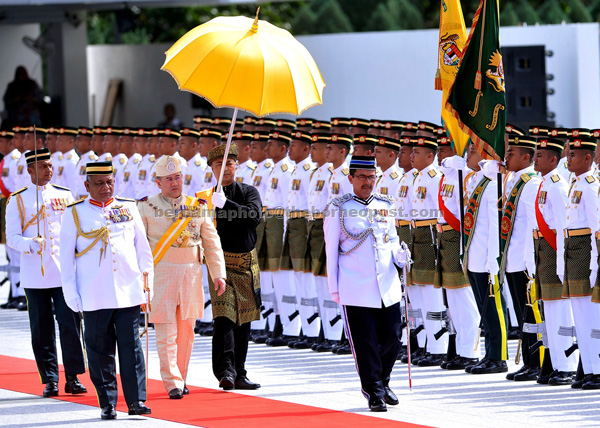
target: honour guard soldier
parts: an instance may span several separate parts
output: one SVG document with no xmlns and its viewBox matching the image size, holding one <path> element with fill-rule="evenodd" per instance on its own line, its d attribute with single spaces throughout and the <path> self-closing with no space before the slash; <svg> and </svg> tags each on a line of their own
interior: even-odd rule
<svg viewBox="0 0 600 428">
<path fill-rule="evenodd" d="M 59 164 L 62 159 L 62 152 L 59 151 L 57 147 L 57 141 L 58 135 L 55 127 L 47 127 L 47 132 L 45 140 L 45 146 L 51 153 L 51 159 L 53 167 L 53 175 L 51 183 L 56 183 L 58 176 L 58 170 Z"/>
<path fill-rule="evenodd" d="M 117 391 L 115 357 L 115 350 L 118 344 L 119 362 L 123 391 L 130 415 L 151 414 L 150 409 L 145 406 L 146 396 L 146 376 L 143 351 L 139 337 L 139 320 L 140 306 L 152 298 L 153 260 L 142 220 L 133 200 L 114 197 L 114 171 L 111 162 L 96 162 L 86 165 L 88 198 L 69 205 L 64 215 L 60 238 L 61 242 L 60 257 L 63 291 L 66 303 L 74 312 L 84 312 L 85 338 L 90 377 L 97 392 L 102 419 L 116 419 Z"/>
<path fill-rule="evenodd" d="M 358 156 L 374 156 L 375 145 L 378 140 L 377 136 L 369 134 L 358 134 L 353 137 L 353 141 L 354 145 L 353 155 Z"/>
<path fill-rule="evenodd" d="M 436 339 L 435 335 L 443 326 L 442 321 L 429 319 L 426 315 L 428 312 L 441 313 L 445 310 L 442 292 L 439 288 L 434 288 L 436 269 L 437 248 L 436 243 L 436 226 L 439 207 L 438 201 L 439 185 L 442 176 L 433 164 L 437 149 L 437 139 L 433 137 L 421 137 L 416 137 L 411 156 L 411 164 L 418 171 L 413 184 L 412 205 L 412 212 L 416 215 L 411 219 L 412 235 L 412 245 L 411 252 L 414 262 L 411 272 L 411 281 L 418 286 L 414 291 L 420 295 L 417 302 L 421 307 L 427 339 L 427 354 L 417 362 L 419 366 L 439 366 L 443 361 L 448 345 L 448 335 L 444 334 Z"/>
<path fill-rule="evenodd" d="M 401 173 L 397 165 L 398 154 L 401 146 L 400 141 L 394 138 L 380 136 L 377 140 L 374 153 L 378 165 L 381 169 L 382 173 L 378 178 L 375 185 L 375 192 L 384 195 L 388 195 L 393 197 L 397 194 Z"/>
<path fill-rule="evenodd" d="M 309 134 L 312 130 L 313 124 L 315 120 L 316 119 L 310 118 L 305 118 L 301 117 L 296 120 L 296 131 L 309 132 Z"/>
<path fill-rule="evenodd" d="M 197 129 L 184 128 L 180 130 L 180 136 L 178 144 L 178 153 L 187 161 L 187 168 L 183 177 L 183 193 L 188 194 L 193 194 L 206 188 L 203 183 L 204 173 L 207 167 L 206 161 L 200 155 L 199 150 L 199 141 L 200 133 Z"/>
<path fill-rule="evenodd" d="M 63 295 L 59 257 L 61 250 L 60 233 L 63 214 L 67 204 L 73 203 L 73 197 L 69 189 L 50 183 L 52 175 L 51 153 L 47 148 L 25 153 L 29 172 L 33 184 L 12 194 L 7 207 L 7 244 L 20 253 L 21 277 L 21 284 L 27 296 L 32 345 L 41 382 L 46 384 L 43 397 L 58 396 L 59 369 L 56 348 L 55 325 L 53 313 L 54 308 L 59 326 L 61 348 L 66 377 L 65 393 L 78 394 L 87 392 L 86 388 L 79 382 L 77 375 L 85 372 L 85 364 L 80 339 L 80 317 L 67 306 Z"/>
<path fill-rule="evenodd" d="M 207 157 L 210 150 L 220 144 L 223 133 L 219 129 L 209 128 L 207 129 L 202 129 L 199 144 L 199 151 L 201 156 L 206 160 Z M 202 189 L 208 189 L 213 187 L 218 183 L 211 168 L 207 166 L 204 172 L 204 176 L 202 185 Z"/>
<path fill-rule="evenodd" d="M 546 352 L 549 352 L 554 370 L 550 375 L 538 378 L 538 383 L 546 383 L 552 385 L 562 385 L 571 384 L 578 364 L 576 352 L 567 357 L 564 352 L 572 345 L 572 337 L 560 336 L 558 332 L 561 326 L 573 326 L 574 322 L 570 299 L 563 299 L 562 292 L 564 277 L 564 239 L 557 232 L 565 229 L 569 185 L 558 172 L 558 165 L 564 144 L 561 140 L 540 136 L 537 140 L 537 147 L 534 160 L 534 168 L 543 177 L 538 192 L 535 210 L 538 228 L 533 231 L 536 268 L 536 297 L 543 301 L 544 316 L 548 341 Z"/>
<path fill-rule="evenodd" d="M 224 144 L 209 151 L 208 161 L 217 176 L 223 167 L 222 191 L 213 193 L 209 201 L 215 209 L 216 225 L 223 249 L 227 276 L 227 285 L 224 293 L 219 295 L 214 288 L 210 287 L 213 308 L 214 326 L 212 359 L 213 371 L 223 389 L 237 389 L 252 390 L 260 388 L 260 384 L 248 380 L 245 364 L 248 350 L 251 322 L 260 318 L 260 281 L 256 251 L 256 227 L 261 219 L 262 207 L 259 193 L 254 187 L 234 181 L 238 145 L 232 144 L 226 163 L 223 166 Z"/>
<path fill-rule="evenodd" d="M 507 374 L 507 380 L 524 381 L 537 380 L 540 370 L 540 360 L 539 355 L 531 355 L 529 349 L 537 340 L 536 334 L 522 332 L 524 323 L 536 324 L 534 312 L 537 309 L 530 305 L 530 281 L 535 271 L 534 249 L 533 242 L 533 229 L 537 229 L 535 214 L 535 203 L 540 181 L 532 166 L 533 156 L 536 144 L 536 139 L 526 136 L 517 136 L 513 135 L 509 136 L 508 147 L 505 158 L 507 171 L 512 173 L 505 185 L 503 199 L 504 203 L 501 226 L 500 249 L 500 283 L 506 278 L 521 331 L 523 363 L 523 367 L 516 372 Z"/>
<path fill-rule="evenodd" d="M 153 255 L 155 276 L 154 295 L 151 304 L 150 320 L 154 324 L 161 375 L 165 389 L 171 399 L 180 399 L 184 396 L 189 363 L 193 347 L 195 320 L 203 316 L 204 302 L 204 295 L 202 287 L 201 268 L 202 252 L 205 257 L 212 277 L 221 294 L 225 288 L 225 266 L 220 242 L 213 223 L 200 200 L 182 193 L 183 181 L 179 160 L 170 156 L 164 156 L 156 163 L 157 181 L 161 193 L 139 202 L 139 208 Z"/>
<path fill-rule="evenodd" d="M 283 328 L 282 335 L 270 338 L 265 344 L 272 346 L 286 346 L 290 341 L 297 340 L 301 327 L 299 318 L 290 316 L 297 310 L 296 293 L 295 283 L 288 273 L 280 269 L 282 249 L 284 238 L 284 218 L 286 214 L 287 205 L 293 167 L 286 156 L 291 139 L 291 134 L 273 130 L 266 145 L 267 156 L 273 161 L 273 168 L 269 175 L 264 204 L 267 209 L 265 222 L 264 245 L 259 256 L 259 262 L 262 257 L 266 272 L 271 272 L 271 282 L 261 283 L 261 287 L 268 292 L 272 290 L 276 295 L 279 319 Z"/>
<path fill-rule="evenodd" d="M 559 173 L 564 180 L 568 183 L 570 183 L 570 172 L 568 169 L 567 158 L 568 160 L 569 143 L 569 139 L 570 131 L 565 128 L 554 128 L 550 130 L 548 137 L 558 139 L 564 143 L 564 149 L 560 160 L 557 168 Z"/>
<path fill-rule="evenodd" d="M 207 116 L 197 115 L 193 118 L 194 123 L 193 127 L 196 129 L 200 130 L 211 126 L 213 122 L 213 119 Z"/>
<path fill-rule="evenodd" d="M 148 183 L 150 182 L 151 174 L 156 157 L 159 137 L 159 133 L 158 129 L 152 129 L 147 132 L 146 140 L 145 144 L 146 148 L 146 153 L 143 157 L 139 167 L 135 187 L 136 200 L 139 200 L 148 195 Z M 139 145 L 143 144 L 140 140 Z"/>
<path fill-rule="evenodd" d="M 465 368 L 466 373 L 477 374 L 502 373 L 509 371 L 506 362 L 508 357 L 507 348 L 508 313 L 505 301 L 498 278 L 498 256 L 499 252 L 498 231 L 497 162 L 484 161 L 472 142 L 467 148 L 467 166 L 472 170 L 464 177 L 465 213 L 463 227 L 465 240 L 464 249 L 463 267 L 466 272 L 477 302 L 479 313 L 483 320 L 482 324 L 485 330 L 485 356 L 480 361 Z M 488 177 L 481 166 L 492 164 L 496 167 L 493 177 Z M 477 336 L 473 341 L 480 342 Z"/>
<path fill-rule="evenodd" d="M 120 152 L 120 139 L 124 132 L 124 128 L 118 128 L 115 127 L 111 128 L 107 128 L 103 143 L 105 159 L 108 162 L 108 156 L 110 156 L 115 169 L 115 184 L 117 191 L 120 187 L 120 184 L 123 177 L 123 171 L 127 163 L 127 158 L 124 154 Z"/>
<path fill-rule="evenodd" d="M 299 131 L 294 131 L 289 149 L 289 158 L 295 165 L 291 177 L 290 186 L 287 197 L 287 206 L 288 210 L 280 268 L 284 272 L 290 272 L 289 281 L 294 283 L 296 290 L 296 304 L 297 310 L 290 317 L 300 317 L 303 338 L 291 342 L 287 345 L 296 349 L 310 349 L 317 341 L 320 331 L 320 323 L 318 319 L 318 301 L 315 286 L 310 269 L 310 257 L 307 251 L 307 232 L 308 196 L 311 176 L 316 167 L 309 158 L 310 146 L 312 140 L 310 134 Z"/>
<path fill-rule="evenodd" d="M 93 134 L 91 140 L 91 149 L 98 157 L 103 155 L 104 151 L 103 150 L 104 128 L 100 127 L 93 127 Z"/>
<path fill-rule="evenodd" d="M 379 134 L 384 137 L 389 137 L 394 139 L 399 140 L 405 127 L 405 122 L 399 121 L 385 120 L 387 121 L 380 121 Z"/>
<path fill-rule="evenodd" d="M 116 182 L 118 186 L 118 192 L 120 196 L 135 199 L 134 179 L 141 159 L 141 155 L 135 152 L 135 147 L 133 142 L 134 136 L 138 134 L 138 129 L 123 128 L 119 138 L 118 147 L 119 154 L 116 158 L 115 162 L 121 163 L 121 160 L 124 160 L 125 164 L 123 168 L 119 172 L 119 176 L 116 177 Z"/>
<path fill-rule="evenodd" d="M 83 127 L 79 127 L 76 142 L 77 151 L 81 154 L 81 156 L 76 166 L 74 173 L 74 177 L 71 178 L 71 182 L 75 183 L 71 191 L 76 199 L 86 198 L 88 194 L 85 188 L 86 174 L 86 164 L 96 161 L 98 157 L 92 150 L 93 129 Z"/>
<path fill-rule="evenodd" d="M 30 126 L 26 128 L 20 128 L 18 133 L 24 134 L 22 138 L 23 144 L 23 148 L 22 152 L 33 151 L 35 148 L 37 143 L 37 147 L 41 148 L 46 134 L 46 129 L 44 128 Z M 16 184 L 17 189 L 28 186 L 31 181 L 31 177 L 29 177 L 27 170 L 26 160 L 24 156 L 18 159 L 17 167 Z M 37 142 L 35 140 L 37 137 Z"/>
<path fill-rule="evenodd" d="M 451 139 L 445 135 L 438 136 L 438 158 L 441 162 L 440 170 L 444 173 L 440 183 L 438 197 L 440 212 L 436 226 L 437 234 L 437 252 L 435 286 L 444 288 L 452 323 L 456 331 L 456 355 L 453 359 L 449 352 L 446 359 L 441 365 L 442 369 L 453 370 L 461 370 L 478 362 L 479 352 L 479 339 L 478 328 L 480 321 L 480 317 L 474 293 L 469 281 L 464 272 L 461 258 L 463 247 L 461 243 L 461 205 L 459 187 L 463 185 L 459 180 L 459 170 L 465 170 L 465 162 L 463 158 L 454 154 Z"/>
<path fill-rule="evenodd" d="M 62 152 L 62 158 L 59 162 L 57 184 L 71 189 L 75 189 L 76 183 L 73 179 L 75 176 L 77 164 L 79 160 L 79 156 L 75 150 L 75 141 L 78 135 L 78 129 L 69 127 L 61 127 L 56 128 L 58 136 L 57 141 L 57 146 L 59 151 Z"/>
<path fill-rule="evenodd" d="M 240 131 L 236 131 L 233 136 L 232 141 L 237 144 L 239 152 L 236 170 L 236 181 L 239 183 L 251 184 L 252 175 L 257 165 L 249 158 L 250 150 L 250 146 L 252 139 L 252 133 Z"/>
<path fill-rule="evenodd" d="M 394 202 L 392 197 L 372 193 L 376 177 L 375 158 L 353 156 L 350 166 L 351 171 L 350 180 L 354 191 L 334 199 L 327 209 L 332 212 L 325 219 L 324 228 L 327 258 L 327 273 L 329 289 L 334 300 L 343 305 L 346 327 L 361 382 L 362 391 L 367 399 L 371 411 L 387 411 L 386 404 L 397 405 L 399 401 L 389 386 L 391 372 L 400 348 L 400 330 L 401 318 L 399 304 L 402 294 L 399 277 L 393 263 L 403 266 L 406 259 L 406 252 L 402 250 L 396 233 L 393 214 Z"/>
<path fill-rule="evenodd" d="M 326 133 L 312 133 L 311 138 L 311 160 L 316 163 L 317 169 L 311 174 L 309 188 L 308 199 L 309 213 L 307 229 L 307 253 L 311 260 L 310 270 L 312 274 L 308 279 L 313 280 L 319 306 L 319 313 L 322 324 L 324 341 L 319 344 L 312 344 L 311 349 L 318 352 L 331 352 L 334 346 L 338 346 L 342 337 L 343 323 L 341 319 L 341 310 L 339 304 L 333 301 L 327 283 L 326 257 L 323 227 L 325 209 L 328 198 L 328 183 L 332 173 L 331 165 L 327 161 L 326 153 L 328 144 L 330 140 L 330 135 Z"/>
<path fill-rule="evenodd" d="M 102 136 L 102 141 L 95 141 L 93 148 L 99 157 L 98 162 L 112 162 L 112 154 L 106 150 L 106 141 L 108 140 L 110 146 L 114 139 L 119 137 L 114 135 L 117 134 L 117 129 L 112 127 L 108 127 L 104 128 L 100 128 L 100 133 Z M 108 139 L 106 138 L 108 135 Z"/>
<path fill-rule="evenodd" d="M 364 134 L 368 133 L 368 130 L 370 126 L 370 121 L 365 119 L 357 118 L 351 118 L 348 131 L 348 134 L 354 137 L 359 134 Z M 357 155 L 359 154 L 354 154 Z"/>
<path fill-rule="evenodd" d="M 574 181 L 570 186 L 566 211 L 565 240 L 565 269 L 563 287 L 563 296 L 570 299 L 584 376 L 573 382 L 571 387 L 575 389 L 600 389 L 600 340 L 591 337 L 592 329 L 599 327 L 600 311 L 600 283 L 597 277 L 598 265 L 598 231 L 599 226 L 598 205 L 599 185 L 593 174 L 592 165 L 595 152 L 597 148 L 597 140 L 589 137 L 573 136 L 569 139 L 569 149 L 568 166 L 574 177 Z M 594 231 L 597 242 L 593 243 Z"/>
<path fill-rule="evenodd" d="M 270 332 L 273 333 L 276 323 L 277 307 L 275 294 L 271 286 L 268 293 L 265 292 L 264 284 L 272 284 L 272 273 L 265 270 L 265 257 L 261 261 L 260 254 L 266 251 L 265 234 L 265 218 L 266 208 L 264 205 L 268 183 L 269 176 L 273 167 L 273 161 L 267 158 L 266 145 L 269 138 L 269 132 L 254 131 L 253 138 L 250 147 L 250 158 L 256 164 L 256 168 L 253 173 L 251 179 L 251 185 L 258 190 L 263 206 L 263 216 L 256 230 L 257 234 L 256 249 L 259 260 L 261 288 L 261 298 L 265 311 L 259 320 L 252 323 L 252 329 L 254 332 L 253 342 L 258 343 L 263 343 L 269 338 L 268 335 L 257 335 L 257 331 L 266 330 L 266 320 L 269 320 L 268 327 Z"/>
<path fill-rule="evenodd" d="M 349 135 L 349 128 L 351 121 L 349 118 L 335 117 L 331 119 L 331 126 L 330 130 L 331 134 L 342 134 Z"/>
</svg>

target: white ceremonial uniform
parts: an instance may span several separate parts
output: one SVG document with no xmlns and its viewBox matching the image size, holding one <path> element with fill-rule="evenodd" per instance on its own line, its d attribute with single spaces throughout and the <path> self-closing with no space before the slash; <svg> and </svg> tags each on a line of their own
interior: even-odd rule
<svg viewBox="0 0 600 428">
<path fill-rule="evenodd" d="M 147 196 L 148 196 L 148 184 L 152 167 L 156 160 L 154 155 L 147 154 L 143 156 L 138 168 L 136 176 L 134 177 L 135 181 L 134 185 L 135 189 L 135 199 L 139 200 Z"/>
<path fill-rule="evenodd" d="M 261 281 L 261 290 L 263 286 L 268 294 L 272 289 L 276 296 L 280 318 L 283 328 L 283 335 L 288 336 L 299 336 L 301 325 L 299 316 L 290 321 L 288 317 L 296 311 L 296 289 L 294 281 L 290 279 L 289 271 L 278 270 L 271 270 L 271 283 L 263 284 Z M 287 209 L 288 196 L 291 188 L 291 175 L 294 167 L 288 158 L 284 158 L 274 165 L 268 177 L 268 183 L 265 195 L 264 205 L 267 209 L 267 217 L 271 210 Z M 267 220 L 265 232 L 268 235 L 269 222 Z M 284 230 L 285 228 L 285 216 L 284 218 Z M 283 234 L 280 239 L 283 241 Z M 266 240 L 268 246 L 269 240 Z"/>
<path fill-rule="evenodd" d="M 57 178 L 56 183 L 73 191 L 77 183 L 73 180 L 73 178 L 76 172 L 76 167 L 79 161 L 79 157 L 75 150 L 71 149 L 62 155 L 62 159 L 59 161 L 58 174 Z"/>
<path fill-rule="evenodd" d="M 566 210 L 566 221 L 565 228 L 569 230 L 590 227 L 592 235 L 592 242 L 590 287 L 594 287 L 598 269 L 598 250 L 594 240 L 595 234 L 600 228 L 600 216 L 598 210 L 599 183 L 595 178 L 592 170 L 575 177 L 568 195 L 568 204 Z M 591 295 L 570 298 L 583 370 L 585 374 L 600 375 L 600 340 L 591 338 L 591 330 L 600 328 L 599 324 L 600 316 L 600 305 L 591 301 Z"/>
<path fill-rule="evenodd" d="M 246 160 L 248 161 L 236 165 L 236 180 L 238 183 L 251 184 L 252 182 L 252 174 L 256 168 L 256 164 L 250 159 Z"/>
<path fill-rule="evenodd" d="M 51 154 L 51 160 L 53 168 L 53 176 L 50 183 L 54 183 L 59 184 L 57 180 L 58 180 L 59 174 L 59 164 L 63 157 L 62 152 L 58 151 L 57 151 Z"/>
<path fill-rule="evenodd" d="M 269 159 L 266 159 L 258 163 L 251 177 L 252 179 L 250 184 L 254 186 L 259 192 L 261 199 L 264 205 L 266 193 L 268 185 L 268 179 L 270 174 L 273 167 L 273 161 Z"/>
<path fill-rule="evenodd" d="M 81 299 L 84 311 L 95 311 L 101 309 L 113 309 L 134 307 L 145 303 L 143 272 L 148 272 L 148 286 L 152 290 L 153 278 L 153 257 L 147 240 L 144 226 L 134 201 L 116 197 L 104 204 L 93 201 L 89 198 L 67 207 L 63 220 L 61 235 L 61 253 L 60 260 L 65 300 L 70 307 L 74 299 Z M 101 239 L 84 254 L 76 258 L 76 252 L 80 254 L 89 247 L 94 240 L 79 236 L 73 214 L 76 208 L 82 233 L 87 233 L 106 228 L 106 245 Z"/>
<path fill-rule="evenodd" d="M 353 191 L 351 183 L 349 181 L 348 176 L 350 172 L 346 163 L 342 163 L 338 168 L 333 169 L 332 173 L 329 180 L 328 187 L 328 204 L 337 197 L 343 196 L 348 193 L 352 193 Z"/>
<path fill-rule="evenodd" d="M 441 175 L 433 163 L 422 170 L 418 171 L 413 184 L 412 192 L 412 205 L 413 221 L 436 219 L 439 208 L 438 198 Z M 427 352 L 438 355 L 447 353 L 448 335 L 444 334 L 437 341 L 434 334 L 438 332 L 442 326 L 441 321 L 432 320 L 428 320 L 426 316 L 427 312 L 441 312 L 445 310 L 442 291 L 431 284 L 419 283 L 417 278 L 413 274 L 413 281 L 419 285 L 414 291 L 420 294 L 417 301 L 421 306 L 427 341 Z M 433 232 L 432 237 L 432 244 L 435 245 L 434 238 L 435 234 Z M 431 226 L 423 226 L 428 228 Z"/>
<path fill-rule="evenodd" d="M 31 184 L 32 182 L 31 178 L 27 170 L 25 155 L 25 151 L 22 156 L 18 159 L 16 164 L 15 187 L 18 189 L 25 187 Z"/>
<path fill-rule="evenodd" d="M 119 171 L 119 175 L 116 177 L 116 181 L 119 185 L 118 190 L 115 192 L 120 196 L 133 199 L 136 199 L 135 190 L 135 180 L 138 174 L 138 170 L 142 157 L 140 154 L 136 153 L 128 159 L 125 167 Z"/>
<path fill-rule="evenodd" d="M 73 172 L 73 176 L 70 182 L 75 183 L 73 188 L 71 190 L 75 199 L 80 199 L 89 195 L 85 187 L 86 175 L 86 164 L 97 161 L 98 157 L 94 152 L 90 150 L 81 156 Z"/>
<path fill-rule="evenodd" d="M 3 161 L 4 162 L 2 172 L 2 181 L 7 190 L 12 193 L 21 188 L 17 188 L 17 178 L 16 180 L 18 162 L 22 155 L 15 147 L 11 152 L 4 156 Z"/>
<path fill-rule="evenodd" d="M 401 177 L 403 175 L 400 169 L 395 162 L 392 166 L 385 171 L 382 171 L 380 176 L 377 179 L 374 192 L 384 195 L 388 195 L 394 197 L 397 193 Z"/>
<path fill-rule="evenodd" d="M 19 160 L 24 157 L 16 148 L 3 157 L 2 181 L 4 186 L 10 194 L 20 189 L 25 186 L 17 187 L 20 182 L 17 177 L 18 167 Z M 20 279 L 20 253 L 9 246 L 5 246 L 9 264 L 10 270 L 8 274 L 11 286 L 11 294 L 13 298 L 26 296 L 25 295 L 23 288 L 18 286 Z"/>
<path fill-rule="evenodd" d="M 113 157 L 113 165 L 115 172 L 115 189 L 120 189 L 121 183 L 123 179 L 123 172 L 127 165 L 128 159 L 124 154 L 120 153 Z M 119 196 L 124 196 L 123 194 Z"/>
<path fill-rule="evenodd" d="M 109 153 L 104 153 L 101 155 L 99 155 L 98 160 L 98 162 L 113 162 L 113 158 L 111 154 Z"/>
<path fill-rule="evenodd" d="M 558 164 L 557 168 L 558 172 L 561 176 L 561 177 L 565 179 L 567 183 L 570 183 L 571 172 L 568 169 L 567 159 L 566 156 L 562 158 L 561 158 Z"/>
<path fill-rule="evenodd" d="M 456 353 L 461 357 L 474 359 L 480 357 L 479 346 L 473 347 L 474 342 L 478 344 L 478 329 L 481 319 L 472 287 L 470 286 L 459 288 L 446 288 L 446 295 L 449 309 L 452 316 L 452 322 L 456 330 Z M 444 175 L 440 185 L 439 193 L 446 208 L 454 217 L 460 221 L 460 210 L 459 173 L 457 169 L 449 168 L 444 165 L 448 159 L 444 159 L 440 168 Z M 438 216 L 438 224 L 443 225 L 448 224 L 441 211 Z M 463 178 L 472 170 L 465 167 Z M 465 274 L 464 282 L 470 284 Z"/>
<path fill-rule="evenodd" d="M 318 302 L 315 285 L 312 279 L 312 273 L 294 269 L 294 271 L 281 271 L 288 274 L 295 284 L 297 301 L 296 306 L 298 308 L 303 335 L 311 338 L 315 338 L 319 335 L 320 329 L 320 324 L 319 320 L 315 318 L 309 323 L 308 318 L 318 312 Z M 310 189 L 310 178 L 316 167 L 312 162 L 308 156 L 307 158 L 296 164 L 291 176 L 287 205 L 289 213 L 303 213 L 303 221 L 306 221 L 306 216 L 309 210 L 308 197 Z M 292 253 L 291 247 L 289 252 Z"/>
<path fill-rule="evenodd" d="M 185 170 L 183 180 L 183 193 L 193 195 L 199 191 L 205 190 L 210 187 L 206 187 L 203 182 L 204 174 L 207 167 L 206 161 L 198 153 L 187 162 L 187 167 Z"/>
<path fill-rule="evenodd" d="M 568 202 L 568 194 L 569 186 L 564 178 L 559 173 L 558 168 L 543 176 L 536 203 L 545 222 L 551 230 L 556 230 L 556 256 L 557 274 L 560 280 L 564 282 L 564 241 L 562 232 L 566 227 L 566 209 Z M 548 300 L 544 298 L 543 302 L 544 314 L 550 354 L 553 368 L 563 372 L 573 372 L 577 370 L 578 360 L 577 353 L 572 353 L 570 357 L 566 357 L 564 351 L 572 346 L 572 337 L 558 335 L 560 326 L 569 327 L 574 326 L 574 321 L 570 299 L 561 298 Z"/>
</svg>

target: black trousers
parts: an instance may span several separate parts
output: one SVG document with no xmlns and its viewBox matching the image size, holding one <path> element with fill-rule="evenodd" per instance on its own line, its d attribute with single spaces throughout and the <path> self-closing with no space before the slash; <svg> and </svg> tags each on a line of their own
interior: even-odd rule
<svg viewBox="0 0 600 428">
<path fill-rule="evenodd" d="M 485 332 L 485 357 L 491 360 L 499 361 L 508 359 L 507 348 L 508 312 L 504 296 L 501 291 L 503 286 L 501 284 L 498 302 L 492 296 L 488 300 L 483 325 Z M 480 315 L 482 315 L 486 297 L 489 294 L 488 273 L 482 273 L 467 271 L 468 278 L 475 296 Z"/>
<path fill-rule="evenodd" d="M 250 327 L 251 323 L 246 323 L 238 325 L 226 317 L 216 317 L 214 321 L 212 345 L 212 361 L 213 373 L 218 380 L 228 375 L 235 379 L 246 375 L 245 365 L 248 349 L 248 345 L 250 334 Z"/>
<path fill-rule="evenodd" d="M 506 277 L 513 302 L 520 329 L 522 330 L 523 326 L 523 313 L 527 299 L 527 289 L 528 279 L 525 272 L 516 272 L 510 273 L 506 272 Z M 533 368 L 540 368 L 540 359 L 538 353 L 531 355 L 529 351 L 530 346 L 534 345 L 537 341 L 537 335 L 532 333 L 522 333 L 522 346 L 521 351 L 522 359 L 524 364 Z M 535 324 L 536 322 L 533 311 L 531 307 L 527 307 L 526 311 L 525 322 Z"/>
<path fill-rule="evenodd" d="M 66 305 L 61 287 L 45 289 L 34 289 L 28 288 L 24 289 L 27 299 L 33 351 L 42 383 L 58 382 L 59 378 L 54 316 L 52 309 L 52 302 L 54 302 L 59 331 L 62 354 L 66 377 L 85 373 L 85 365 L 80 338 L 80 315 L 75 313 Z"/>
<path fill-rule="evenodd" d="M 117 404 L 117 393 L 115 350 L 118 344 L 118 351 L 121 381 L 125 399 L 127 404 L 139 401 L 146 401 L 146 383 L 145 362 L 139 334 L 139 320 L 140 306 L 134 306 L 129 308 L 113 309 L 105 309 L 94 311 L 84 312 L 85 332 L 85 337 L 90 377 L 96 389 L 100 407 Z"/>
<path fill-rule="evenodd" d="M 389 307 L 371 308 L 352 306 L 343 306 L 346 322 L 346 333 L 352 349 L 361 383 L 362 392 L 368 400 L 384 397 L 384 387 L 388 386 L 392 369 L 396 360 L 400 348 L 401 322 L 399 303 Z"/>
</svg>

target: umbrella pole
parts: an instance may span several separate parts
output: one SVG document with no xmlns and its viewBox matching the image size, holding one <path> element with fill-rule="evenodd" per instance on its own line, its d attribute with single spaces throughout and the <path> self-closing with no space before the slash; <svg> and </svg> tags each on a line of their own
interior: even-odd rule
<svg viewBox="0 0 600 428">
<path fill-rule="evenodd" d="M 222 192 L 222 182 L 225 168 L 232 139 L 233 134 L 235 127 L 238 110 L 236 107 L 234 110 L 232 119 L 228 135 L 224 156 L 220 173 L 216 190 L 218 192 Z"/>
</svg>

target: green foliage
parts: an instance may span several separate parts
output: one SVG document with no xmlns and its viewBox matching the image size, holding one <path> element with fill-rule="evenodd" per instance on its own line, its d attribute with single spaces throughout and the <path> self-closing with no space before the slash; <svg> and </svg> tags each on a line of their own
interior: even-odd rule
<svg viewBox="0 0 600 428">
<path fill-rule="evenodd" d="M 408 0 L 396 0 L 398 3 L 400 11 L 399 26 L 402 29 L 419 29 L 424 27 L 424 21 L 423 16 L 421 12 L 418 7 L 416 7 L 414 3 Z M 438 23 L 436 26 L 439 26 L 439 20 Z"/>
<path fill-rule="evenodd" d="M 367 26 L 365 28 L 366 31 L 389 31 L 398 29 L 397 21 L 392 16 L 388 7 L 385 3 L 381 3 L 377 5 L 375 10 L 367 22 Z"/>
<path fill-rule="evenodd" d="M 528 0 L 520 0 L 519 4 L 516 6 L 515 10 L 521 22 L 526 23 L 529 25 L 535 25 L 536 23 L 540 23 L 540 18 L 537 12 Z"/>
<path fill-rule="evenodd" d="M 506 3 L 502 9 L 500 15 L 500 26 L 518 26 L 521 22 L 516 12 L 512 3 Z"/>
<path fill-rule="evenodd" d="M 314 34 L 316 29 L 317 16 L 312 10 L 309 6 L 303 6 L 291 22 L 293 33 L 295 35 L 310 34 Z"/>
<path fill-rule="evenodd" d="M 590 12 L 587 7 L 583 4 L 581 0 L 569 0 L 568 4 L 569 14 L 569 18 L 574 22 L 592 22 L 593 20 L 592 16 Z"/>
<path fill-rule="evenodd" d="M 568 22 L 568 18 L 561 6 L 558 0 L 546 0 L 543 4 L 539 9 L 539 12 L 542 22 L 546 24 L 559 24 L 563 22 L 563 21 Z"/>
<path fill-rule="evenodd" d="M 316 33 L 338 33 L 353 32 L 353 26 L 341 7 L 337 0 L 325 0 L 326 2 L 320 9 L 317 17 L 316 28 Z"/>
</svg>

